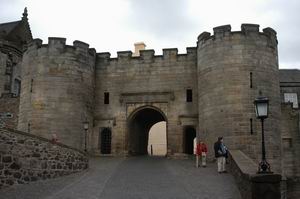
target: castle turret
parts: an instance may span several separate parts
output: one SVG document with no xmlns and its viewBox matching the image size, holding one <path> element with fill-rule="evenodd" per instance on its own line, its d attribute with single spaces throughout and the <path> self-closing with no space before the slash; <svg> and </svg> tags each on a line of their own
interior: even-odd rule
<svg viewBox="0 0 300 199">
<path fill-rule="evenodd" d="M 253 102 L 256 97 L 263 96 L 270 98 L 269 118 L 265 122 L 265 132 L 267 152 L 267 157 L 275 171 L 280 171 L 280 141 L 279 120 L 280 116 L 279 79 L 276 31 L 270 28 L 263 29 L 263 32 L 259 32 L 259 25 L 251 24 L 242 24 L 241 31 L 235 32 L 231 32 L 231 26 L 227 25 L 214 28 L 214 36 L 207 32 L 200 34 L 198 38 L 197 62 L 198 72 L 198 84 L 199 122 L 200 136 L 207 141 L 213 152 L 213 145 L 218 136 L 224 136 L 226 143 L 230 149 L 238 149 L 254 159 L 260 160 L 261 156 L 261 126 L 260 121 L 256 120 Z"/>
<path fill-rule="evenodd" d="M 83 122 L 87 119 L 92 125 L 92 118 L 94 87 L 94 75 L 95 59 L 96 53 L 94 49 L 89 49 L 89 45 L 80 41 L 74 41 L 72 47 L 65 44 L 66 38 L 55 38 L 51 37 L 47 45 L 42 45 L 42 40 L 36 39 L 29 45 L 28 50 L 24 53 L 22 65 L 22 83 L 19 120 L 18 128 L 23 131 L 49 138 L 55 133 L 59 141 L 66 144 L 74 147 L 83 149 L 84 143 L 84 135 Z"/>
</svg>

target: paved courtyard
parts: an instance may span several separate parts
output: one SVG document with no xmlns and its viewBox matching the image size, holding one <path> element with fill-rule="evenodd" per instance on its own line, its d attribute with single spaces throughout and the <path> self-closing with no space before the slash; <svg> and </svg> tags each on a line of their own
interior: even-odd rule
<svg viewBox="0 0 300 199">
<path fill-rule="evenodd" d="M 172 160 L 161 157 L 151 157 L 145 156 L 143 157 L 117 158 L 108 157 L 91 159 L 89 170 L 81 173 L 49 180 L 41 181 L 25 185 L 17 185 L 6 189 L 0 190 L 0 199 L 101 199 L 149 199 L 156 198 L 165 199 L 170 198 L 175 199 L 240 199 L 241 197 L 233 178 L 230 174 L 217 174 L 215 164 L 209 164 L 207 168 L 195 168 L 193 160 Z"/>
</svg>

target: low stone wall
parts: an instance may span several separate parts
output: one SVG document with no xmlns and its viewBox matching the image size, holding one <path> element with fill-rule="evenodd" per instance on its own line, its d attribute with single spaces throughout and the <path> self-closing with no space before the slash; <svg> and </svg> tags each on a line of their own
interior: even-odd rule
<svg viewBox="0 0 300 199">
<path fill-rule="evenodd" d="M 88 168 L 88 158 L 84 152 L 59 143 L 56 144 L 47 139 L 26 133 L 9 129 L 2 128 L 0 131 L 0 189 L 4 187 L 16 184 L 22 184 L 43 179 L 53 178 L 81 171 Z"/>
<path fill-rule="evenodd" d="M 233 175 L 235 179 L 243 199 L 255 199 L 259 198 L 270 199 L 281 199 L 281 189 L 280 185 L 281 181 L 281 175 L 277 174 L 256 174 L 258 166 L 257 164 L 240 150 L 231 150 L 229 157 L 229 170 Z"/>
</svg>

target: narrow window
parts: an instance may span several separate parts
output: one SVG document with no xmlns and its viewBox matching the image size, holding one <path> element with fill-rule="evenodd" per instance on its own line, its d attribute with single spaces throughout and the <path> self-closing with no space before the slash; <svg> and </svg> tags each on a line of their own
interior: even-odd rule
<svg viewBox="0 0 300 199">
<path fill-rule="evenodd" d="M 28 133 L 30 133 L 31 128 L 31 124 L 29 122 L 28 124 Z"/>
<path fill-rule="evenodd" d="M 252 88 L 252 72 L 250 72 L 250 88 Z"/>
<path fill-rule="evenodd" d="M 109 92 L 104 92 L 104 104 L 109 104 Z"/>
<path fill-rule="evenodd" d="M 193 95 L 192 94 L 192 89 L 187 89 L 186 92 L 186 102 L 192 102 Z"/>
<path fill-rule="evenodd" d="M 34 91 L 33 90 L 33 79 L 31 79 L 31 83 L 30 92 Z"/>
<path fill-rule="evenodd" d="M 253 120 L 254 119 L 250 118 L 250 132 L 252 136 L 253 134 Z"/>
</svg>

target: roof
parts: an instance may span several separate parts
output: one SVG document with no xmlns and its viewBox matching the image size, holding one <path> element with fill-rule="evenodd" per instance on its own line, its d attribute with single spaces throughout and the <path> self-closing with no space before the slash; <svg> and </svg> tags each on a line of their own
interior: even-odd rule
<svg viewBox="0 0 300 199">
<path fill-rule="evenodd" d="M 32 40 L 32 35 L 28 21 L 27 15 L 28 16 L 27 12 L 27 8 L 25 8 L 24 11 L 22 19 L 18 21 L 16 21 L 5 23 L 0 24 L 0 39 L 2 39 L 8 41 L 13 42 L 21 46 L 23 46 L 28 43 Z"/>
<path fill-rule="evenodd" d="M 300 82 L 300 70 L 296 69 L 280 69 L 279 72 L 279 76 L 280 82 Z"/>
<path fill-rule="evenodd" d="M 16 29 L 16 27 L 21 21 L 22 20 L 18 21 L 17 21 L 5 23 L 0 24 L 0 30 L 1 34 L 0 32 L 1 35 L 6 34 L 6 35 L 10 33 L 15 27 Z"/>
</svg>

